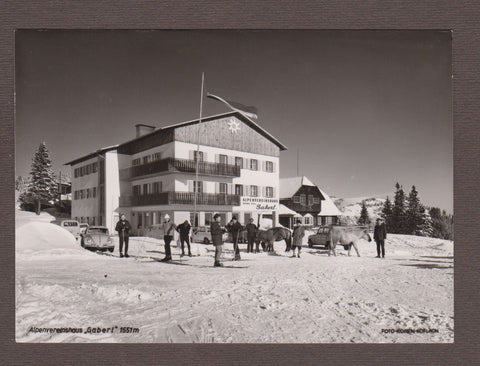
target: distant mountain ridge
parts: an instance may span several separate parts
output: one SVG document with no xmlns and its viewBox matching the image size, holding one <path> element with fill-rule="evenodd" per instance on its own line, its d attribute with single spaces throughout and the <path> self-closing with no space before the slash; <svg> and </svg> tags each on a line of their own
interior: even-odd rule
<svg viewBox="0 0 480 366">
<path fill-rule="evenodd" d="M 364 201 L 367 209 L 370 220 L 374 222 L 381 214 L 386 198 L 382 198 L 383 195 L 377 195 L 380 197 L 370 196 L 365 197 L 343 198 L 333 198 L 335 204 L 342 213 L 347 224 L 355 224 L 360 216 L 361 209 L 363 200 Z"/>
</svg>

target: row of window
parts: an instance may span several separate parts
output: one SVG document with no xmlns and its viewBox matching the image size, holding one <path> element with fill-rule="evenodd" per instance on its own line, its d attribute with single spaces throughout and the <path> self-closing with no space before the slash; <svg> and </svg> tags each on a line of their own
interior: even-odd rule
<svg viewBox="0 0 480 366">
<path fill-rule="evenodd" d="M 74 200 L 96 198 L 97 192 L 97 187 L 92 187 L 94 188 L 90 188 L 78 190 L 74 191 Z"/>
<path fill-rule="evenodd" d="M 142 185 L 134 185 L 132 188 L 132 192 L 134 196 L 138 196 L 143 195 L 161 193 L 163 190 L 163 185 L 161 181 L 157 182 L 149 183 L 146 183 Z"/>
<path fill-rule="evenodd" d="M 96 162 L 89 164 L 75 169 L 74 172 L 74 176 L 75 178 L 80 177 L 94 173 L 96 173 L 98 169 L 98 163 Z"/>
<path fill-rule="evenodd" d="M 310 194 L 309 195 L 303 194 L 301 194 L 297 196 L 293 196 L 293 202 L 296 203 L 306 206 L 310 206 L 315 204 L 319 204 L 320 202 L 320 198 Z"/>
<path fill-rule="evenodd" d="M 132 160 L 132 165 L 135 166 L 143 164 L 147 164 L 153 161 L 159 160 L 163 157 L 162 156 L 160 152 L 158 152 L 151 155 L 144 156 L 141 158 L 137 158 Z"/>
<path fill-rule="evenodd" d="M 246 159 L 242 157 L 234 157 L 234 164 L 239 167 L 243 169 L 247 169 L 256 171 L 260 170 L 267 172 L 274 172 L 274 162 L 270 161 L 263 161 L 261 168 L 259 159 Z M 162 157 L 161 153 L 155 153 L 153 154 L 144 156 L 141 158 L 137 158 L 132 160 L 132 166 L 147 164 L 153 161 L 160 160 Z M 199 161 L 203 162 L 206 154 L 202 151 L 198 151 L 194 150 L 196 151 L 191 151 L 190 157 L 195 161 L 199 160 Z M 229 164 L 229 159 L 228 155 L 224 154 L 216 154 L 216 162 L 220 164 Z"/>
<path fill-rule="evenodd" d="M 216 183 L 216 193 L 221 194 L 233 194 L 241 196 L 260 197 L 260 196 L 269 198 L 273 198 L 275 194 L 274 191 L 274 187 L 269 186 L 261 187 L 254 185 L 248 185 L 236 184 L 229 189 L 229 185 L 226 183 Z M 162 182 L 155 182 L 151 183 L 147 183 L 140 185 L 134 185 L 132 188 L 132 194 L 136 196 L 160 193 L 163 191 Z M 195 192 L 204 193 L 204 181 L 189 181 L 189 192 Z"/>
<path fill-rule="evenodd" d="M 91 226 L 95 226 L 96 224 L 96 217 L 75 217 L 74 219 L 80 223 L 86 223 L 90 225 Z M 102 225 L 102 218 L 100 215 L 98 225 Z"/>
</svg>

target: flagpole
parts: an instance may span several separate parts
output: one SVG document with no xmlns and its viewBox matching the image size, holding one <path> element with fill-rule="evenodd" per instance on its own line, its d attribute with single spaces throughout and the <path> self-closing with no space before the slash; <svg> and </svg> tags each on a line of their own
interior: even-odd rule
<svg viewBox="0 0 480 366">
<path fill-rule="evenodd" d="M 198 177 L 199 159 L 200 161 L 199 151 L 199 147 L 200 143 L 199 139 L 200 125 L 202 121 L 203 98 L 204 86 L 204 72 L 202 72 L 201 93 L 200 104 L 200 108 L 199 121 L 197 125 L 197 147 L 195 167 L 195 180 L 193 185 L 194 195 L 194 221 L 192 224 L 193 227 L 197 227 L 198 220 L 197 215 L 197 196 L 199 188 Z"/>
</svg>

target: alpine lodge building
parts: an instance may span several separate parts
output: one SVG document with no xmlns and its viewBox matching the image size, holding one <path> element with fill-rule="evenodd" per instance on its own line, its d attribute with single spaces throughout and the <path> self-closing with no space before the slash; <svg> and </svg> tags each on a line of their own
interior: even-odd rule
<svg viewBox="0 0 480 366">
<path fill-rule="evenodd" d="M 125 214 L 132 226 L 133 235 L 146 235 L 151 227 L 162 222 L 162 218 L 167 213 L 176 224 L 189 220 L 193 226 L 209 225 L 215 213 L 221 214 L 221 224 L 225 225 L 235 214 L 241 223 L 246 224 L 251 217 L 257 222 L 259 217 L 272 219 L 273 226 L 279 223 L 279 162 L 280 152 L 288 148 L 250 118 L 238 112 L 230 112 L 195 120 L 176 124 L 161 128 L 140 124 L 136 124 L 136 138 L 114 146 L 103 148 L 69 162 L 72 172 L 72 218 L 89 224 L 107 226 L 112 233 L 121 213 Z M 194 221 L 196 207 L 197 222 Z"/>
</svg>

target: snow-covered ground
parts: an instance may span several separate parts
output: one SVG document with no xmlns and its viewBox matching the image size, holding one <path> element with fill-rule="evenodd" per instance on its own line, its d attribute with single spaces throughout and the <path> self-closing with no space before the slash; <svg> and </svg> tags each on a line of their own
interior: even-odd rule
<svg viewBox="0 0 480 366">
<path fill-rule="evenodd" d="M 230 261 L 233 255 L 231 242 L 225 245 L 224 268 L 213 268 L 214 246 L 193 243 L 192 249 L 193 257 L 180 257 L 180 248 L 173 243 L 173 264 L 158 262 L 164 256 L 162 240 L 140 237 L 130 238 L 130 258 L 118 258 L 118 242 L 114 254 L 98 254 L 84 250 L 45 218 L 41 226 L 35 218 L 20 212 L 17 217 L 16 294 L 16 337 L 18 342 L 187 342 L 284 343 L 299 342 L 318 343 L 341 342 L 453 342 L 453 242 L 443 240 L 403 235 L 390 235 L 386 243 L 386 259 L 376 259 L 375 243 L 359 242 L 362 257 L 348 256 L 342 246 L 337 247 L 338 257 L 328 257 L 325 250 L 303 247 L 301 258 L 291 258 L 289 253 L 284 253 L 285 242 L 276 242 L 276 255 L 241 253 L 242 261 Z M 82 333 L 45 333 L 45 328 L 66 328 L 82 328 Z M 405 333 L 409 330 L 430 329 L 433 333 Z M 33 223 L 32 230 L 41 230 L 32 234 L 26 228 Z M 132 333 L 120 333 L 120 327 L 124 327 Z M 103 332 L 87 332 L 89 328 Z M 247 246 L 241 243 L 241 251 Z"/>
</svg>

